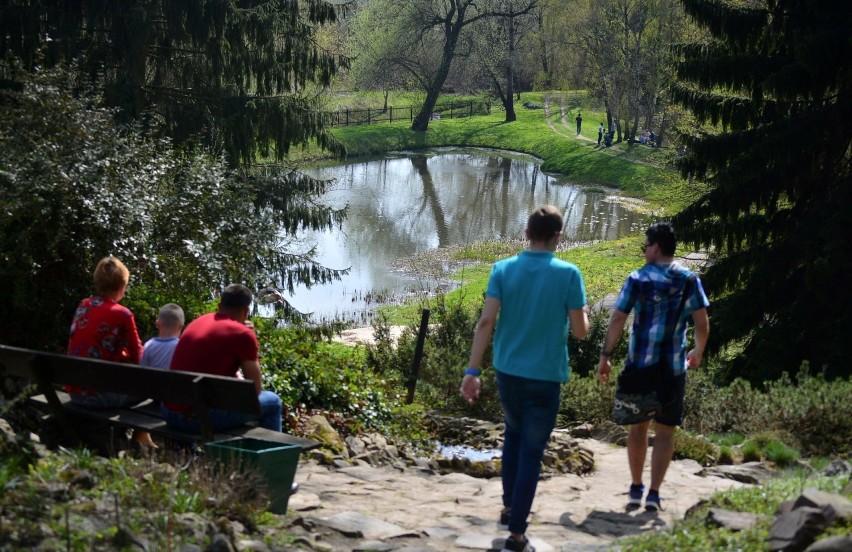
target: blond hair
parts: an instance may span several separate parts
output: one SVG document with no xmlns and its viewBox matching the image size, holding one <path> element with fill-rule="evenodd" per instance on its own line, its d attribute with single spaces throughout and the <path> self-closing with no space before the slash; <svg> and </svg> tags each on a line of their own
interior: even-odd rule
<svg viewBox="0 0 852 552">
<path fill-rule="evenodd" d="M 96 295 L 110 295 L 117 292 L 128 284 L 130 275 L 126 266 L 118 259 L 112 256 L 103 258 L 99 261 L 95 269 L 93 277 Z"/>
</svg>

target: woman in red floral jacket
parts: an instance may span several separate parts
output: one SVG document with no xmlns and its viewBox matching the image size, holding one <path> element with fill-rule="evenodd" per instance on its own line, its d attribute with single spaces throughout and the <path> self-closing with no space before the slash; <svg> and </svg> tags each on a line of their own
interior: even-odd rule
<svg viewBox="0 0 852 552">
<path fill-rule="evenodd" d="M 119 259 L 109 256 L 100 260 L 94 272 L 95 295 L 82 300 L 76 309 L 71 327 L 67 355 L 92 358 L 118 362 L 139 363 L 143 349 L 132 312 L 118 303 L 124 296 L 129 280 L 129 271 Z M 98 409 L 120 408 L 140 402 L 144 399 L 117 393 L 101 393 L 91 390 L 67 385 L 65 390 L 71 395 L 71 403 L 85 408 Z M 133 440 L 150 448 L 155 446 L 149 433 L 136 431 Z"/>
</svg>

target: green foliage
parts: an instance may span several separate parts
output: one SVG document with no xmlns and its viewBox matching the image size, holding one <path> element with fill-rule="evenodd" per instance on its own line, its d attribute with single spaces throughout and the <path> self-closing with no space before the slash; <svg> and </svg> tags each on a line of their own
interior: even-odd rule
<svg viewBox="0 0 852 552">
<path fill-rule="evenodd" d="M 729 465 L 735 463 L 735 456 L 733 450 L 729 446 L 725 445 L 719 446 L 718 455 L 716 463 L 722 465 Z"/>
<path fill-rule="evenodd" d="M 271 172 L 265 175 L 229 170 L 220 160 L 189 150 L 175 151 L 168 140 L 155 138 L 138 126 L 126 127 L 115 124 L 113 110 L 97 108 L 98 94 L 72 95 L 76 83 L 68 72 L 58 70 L 36 75 L 18 91 L 0 88 L 0 168 L 0 284 L 8 295 L 0 308 L 0 342 L 54 350 L 66 343 L 68 325 L 77 302 L 91 293 L 91 273 L 98 259 L 112 253 L 123 260 L 132 274 L 126 303 L 140 309 L 143 334 L 152 335 L 151 319 L 155 310 L 166 301 L 181 303 L 190 315 L 200 313 L 212 289 L 237 280 L 253 287 L 276 285 L 291 289 L 295 282 L 323 283 L 339 274 L 312 263 L 310 253 L 284 250 L 280 239 L 302 227 L 323 228 L 343 215 L 329 210 L 319 217 L 310 199 L 323 191 L 326 184 L 309 181 L 294 173 Z"/>
<path fill-rule="evenodd" d="M 256 328 L 261 346 L 260 354 L 264 377 L 264 387 L 279 394 L 284 402 L 285 416 L 289 416 L 289 424 L 296 426 L 300 412 L 320 410 L 342 417 L 345 423 L 353 422 L 371 428 L 380 428 L 392 419 L 392 406 L 401 401 L 397 391 L 385 380 L 366 369 L 365 360 L 358 350 L 329 343 L 303 328 L 276 329 L 269 323 L 262 323 Z"/>
<path fill-rule="evenodd" d="M 471 406 L 462 400 L 458 390 L 468 359 L 475 326 L 478 320 L 478 313 L 462 302 L 439 295 L 430 306 L 430 328 L 424 347 L 415 394 L 417 401 L 429 408 L 489 419 L 499 419 L 501 412 L 491 365 L 492 351 L 490 342 L 483 357 L 482 388 L 480 398 Z M 386 319 L 381 318 L 376 326 L 376 335 L 381 338 L 367 349 L 370 368 L 383 376 L 406 386 L 410 380 L 419 324 L 408 326 L 395 346 L 387 336 Z"/>
<path fill-rule="evenodd" d="M 742 433 L 736 432 L 725 432 L 723 433 L 710 433 L 707 437 L 710 441 L 720 446 L 721 447 L 739 445 L 745 441 L 745 437 Z"/>
<path fill-rule="evenodd" d="M 782 467 L 788 467 L 794 465 L 799 458 L 799 453 L 794 449 L 779 441 L 770 441 L 764 448 L 764 455 L 766 459 Z"/>
<path fill-rule="evenodd" d="M 747 552 L 761 552 L 765 550 L 770 526 L 780 503 L 794 499 L 806 488 L 813 488 L 831 493 L 842 494 L 850 479 L 848 475 L 836 477 L 809 477 L 802 473 L 788 472 L 780 477 L 774 478 L 760 485 L 746 486 L 716 494 L 689 518 L 678 522 L 671 529 L 660 531 L 650 531 L 643 535 L 630 538 L 621 544 L 625 550 L 641 552 L 678 552 L 684 550 L 699 550 L 703 551 L 732 550 Z M 741 512 L 753 513 L 764 516 L 754 527 L 743 531 L 735 532 L 708 525 L 705 521 L 708 508 L 719 508 Z M 832 524 L 823 536 L 848 534 L 850 525 L 848 521 Z"/>
<path fill-rule="evenodd" d="M 571 377 L 568 383 L 562 387 L 562 391 L 558 423 L 561 427 L 584 422 L 598 422 L 611 419 L 614 399 L 615 386 L 611 383 L 601 383 L 594 373 L 584 376 L 572 373 Z"/>
<path fill-rule="evenodd" d="M 750 440 L 743 444 L 740 450 L 744 462 L 762 461 L 762 451 L 760 446 L 757 442 Z"/>
<path fill-rule="evenodd" d="M 4 16 L 0 21 L 0 36 L 12 39 L 0 41 L 0 60 L 10 53 L 21 58 L 27 70 L 72 62 L 79 79 L 102 85 L 108 105 L 120 108 L 123 120 L 150 117 L 154 112 L 165 121 L 167 133 L 178 143 L 202 142 L 215 151 L 226 153 L 233 164 L 254 162 L 258 153 L 281 161 L 292 146 L 304 145 L 312 140 L 342 156 L 344 152 L 327 131 L 328 122 L 318 114 L 319 106 L 310 85 L 328 86 L 340 66 L 347 67 L 348 59 L 322 48 L 316 41 L 320 27 L 337 19 L 334 6 L 321 0 L 261 3 L 237 1 L 203 0 L 185 3 L 168 0 L 140 0 L 121 10 L 97 0 L 70 3 L 54 0 L 35 3 L 22 0 L 5 1 Z"/>
<path fill-rule="evenodd" d="M 66 549 L 66 540 L 74 550 L 114 549 L 116 544 L 112 539 L 120 523 L 147 541 L 151 547 L 159 549 L 193 543 L 198 535 L 170 522 L 174 515 L 189 513 L 211 519 L 222 517 L 237 521 L 248 527 L 257 526 L 269 499 L 261 491 L 257 474 L 249 472 L 237 477 L 198 458 L 179 471 L 168 463 L 185 463 L 185 459 L 169 457 L 163 462 L 128 457 L 108 459 L 101 458 L 84 449 L 60 451 L 42 458 L 12 485 L 7 485 L 0 494 L 0 507 L 6 516 L 17 521 L 11 531 L 9 522 L 0 527 L 5 549 L 31 549 L 40 544 L 49 547 L 50 539 L 61 539 L 62 544 L 52 547 Z M 70 502 L 59 494 L 44 494 L 45 484 L 69 489 L 75 498 Z M 102 516 L 104 523 L 98 526 L 82 522 L 91 518 L 98 509 L 104 509 Z M 66 534 L 66 520 L 70 520 L 71 534 Z M 89 480 L 92 485 L 79 484 Z"/>
<path fill-rule="evenodd" d="M 811 373 L 825 373 L 830 377 L 852 375 L 852 363 L 848 362 L 846 330 L 852 323 L 852 291 L 847 283 L 852 266 L 852 250 L 848 243 L 848 215 L 842 207 L 852 203 L 852 128 L 838 128 L 837 121 L 852 120 L 852 44 L 845 38 L 852 34 L 852 4 L 842 2 L 810 3 L 793 0 L 762 0 L 747 5 L 681 0 L 688 14 L 708 32 L 707 39 L 676 48 L 680 61 L 672 87 L 673 100 L 692 111 L 700 123 L 708 125 L 687 138 L 688 153 L 679 164 L 683 175 L 708 182 L 710 189 L 673 219 L 681 238 L 697 247 L 713 250 L 715 258 L 702 278 L 712 297 L 714 326 L 707 351 L 718 351 L 727 344 L 745 343 L 733 368 L 735 374 L 758 384 L 798 370 L 803 361 L 809 361 Z"/>
<path fill-rule="evenodd" d="M 678 428 L 676 432 L 674 446 L 674 458 L 681 459 L 692 459 L 698 462 L 702 465 L 707 466 L 716 464 L 719 456 L 719 448 L 708 439 L 702 436 L 693 434 Z"/>
<path fill-rule="evenodd" d="M 852 379 L 839 379 L 830 382 L 821 376 L 810 376 L 805 369 L 799 376 L 796 383 L 785 377 L 769 384 L 764 391 L 757 390 L 744 380 L 736 380 L 726 387 L 717 387 L 712 384 L 712 375 L 707 372 L 691 372 L 687 383 L 685 428 L 705 434 L 716 432 L 736 432 L 753 436 L 762 432 L 768 432 L 795 446 L 808 455 L 848 454 L 852 436 L 852 407 L 848 399 L 852 390 Z"/>
</svg>

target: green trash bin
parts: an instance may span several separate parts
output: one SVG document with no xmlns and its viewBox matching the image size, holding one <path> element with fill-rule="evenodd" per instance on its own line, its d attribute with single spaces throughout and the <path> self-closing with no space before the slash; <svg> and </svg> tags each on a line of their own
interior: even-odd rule
<svg viewBox="0 0 852 552">
<path fill-rule="evenodd" d="M 254 438 L 239 438 L 231 440 L 215 441 L 204 444 L 205 453 L 209 461 L 218 461 L 235 469 L 246 471 L 257 471 L 265 481 L 271 502 L 269 511 L 278 514 L 286 513 L 301 450 L 300 445 L 285 444 Z"/>
</svg>

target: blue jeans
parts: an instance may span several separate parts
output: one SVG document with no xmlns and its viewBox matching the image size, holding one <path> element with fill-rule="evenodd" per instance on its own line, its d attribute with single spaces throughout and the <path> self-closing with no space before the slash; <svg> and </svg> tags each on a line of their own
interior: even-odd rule
<svg viewBox="0 0 852 552">
<path fill-rule="evenodd" d="M 253 421 L 258 421 L 260 427 L 280 432 L 282 431 L 282 401 L 278 395 L 269 391 L 262 391 L 258 396 L 261 413 L 259 417 L 257 416 L 218 409 L 211 409 L 210 415 L 214 431 L 235 427 Z M 196 418 L 186 419 L 183 413 L 170 410 L 161 404 L 161 414 L 168 425 L 174 429 L 189 433 L 201 433 L 201 424 Z"/>
<path fill-rule="evenodd" d="M 496 380 L 506 424 L 502 458 L 503 506 L 510 509 L 508 529 L 511 533 L 525 534 L 528 525 L 527 520 L 535 494 L 541 469 L 541 463 L 544 451 L 555 424 L 559 406 L 561 383 L 529 379 L 509 375 L 496 371 Z"/>
</svg>

